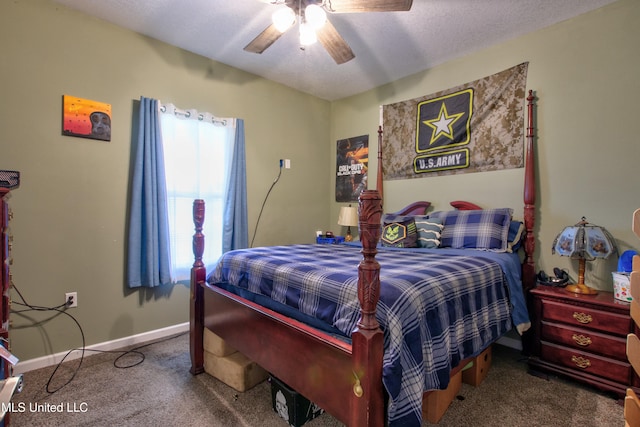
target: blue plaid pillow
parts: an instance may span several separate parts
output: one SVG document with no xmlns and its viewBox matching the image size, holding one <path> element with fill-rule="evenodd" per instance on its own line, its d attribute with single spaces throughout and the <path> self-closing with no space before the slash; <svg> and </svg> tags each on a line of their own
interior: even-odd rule
<svg viewBox="0 0 640 427">
<path fill-rule="evenodd" d="M 524 235 L 524 224 L 520 221 L 512 220 L 510 224 L 508 235 L 507 252 L 517 252 L 521 246 Z"/>
<path fill-rule="evenodd" d="M 491 250 L 498 252 L 505 252 L 507 248 L 508 236 L 512 213 L 512 209 L 506 208 L 498 209 L 472 210 L 459 210 L 435 212 L 429 215 L 430 218 L 438 218 L 442 220 L 444 227 L 441 237 L 441 247 Z"/>
</svg>

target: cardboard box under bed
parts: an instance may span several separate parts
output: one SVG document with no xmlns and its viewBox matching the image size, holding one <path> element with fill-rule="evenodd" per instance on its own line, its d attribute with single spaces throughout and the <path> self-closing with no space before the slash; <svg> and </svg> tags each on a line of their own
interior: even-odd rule
<svg viewBox="0 0 640 427">
<path fill-rule="evenodd" d="M 205 372 L 223 382 L 229 386 L 240 392 L 246 391 L 267 379 L 269 375 L 264 369 L 230 346 L 218 336 L 205 328 L 203 337 L 204 357 L 204 368 Z"/>
</svg>

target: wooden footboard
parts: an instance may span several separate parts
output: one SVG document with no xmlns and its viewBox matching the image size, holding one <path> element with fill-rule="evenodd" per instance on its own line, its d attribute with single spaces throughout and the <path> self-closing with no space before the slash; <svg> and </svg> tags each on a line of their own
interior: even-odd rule
<svg viewBox="0 0 640 427">
<path fill-rule="evenodd" d="M 382 379 L 383 336 L 375 316 L 380 287 L 379 276 L 380 266 L 375 260 L 376 248 L 380 235 L 380 223 L 382 212 L 382 202 L 377 191 L 367 190 L 361 195 L 359 204 L 360 230 L 363 259 L 359 266 L 358 296 L 361 307 L 361 316 L 350 345 L 339 339 L 216 287 L 206 284 L 206 270 L 202 261 L 204 243 L 201 231 L 204 217 L 204 203 L 201 199 L 194 202 L 194 219 L 196 231 L 193 242 L 195 261 L 191 276 L 190 338 L 192 374 L 203 373 L 203 335 L 205 326 L 226 341 L 230 345 L 344 423 L 351 426 L 383 426 L 385 421 Z"/>
<path fill-rule="evenodd" d="M 221 337 L 231 346 L 247 356 L 259 365 L 347 425 L 365 425 L 352 423 L 351 409 L 355 404 L 352 391 L 355 380 L 353 372 L 352 351 L 351 346 L 346 343 L 291 319 L 238 297 L 223 290 L 208 285 L 204 295 L 205 303 L 204 326 Z"/>
</svg>

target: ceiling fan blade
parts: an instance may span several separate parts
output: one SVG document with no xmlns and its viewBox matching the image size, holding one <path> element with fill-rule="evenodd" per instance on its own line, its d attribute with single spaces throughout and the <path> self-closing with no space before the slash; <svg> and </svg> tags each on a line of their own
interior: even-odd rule
<svg viewBox="0 0 640 427">
<path fill-rule="evenodd" d="M 338 13 L 374 12 L 407 11 L 411 10 L 413 0 L 325 0 L 325 6 L 328 11 Z"/>
<path fill-rule="evenodd" d="M 261 54 L 277 40 L 278 40 L 283 33 L 276 29 L 275 25 L 272 24 L 268 27 L 248 44 L 244 48 L 245 51 Z"/>
<path fill-rule="evenodd" d="M 317 36 L 319 41 L 338 65 L 347 62 L 355 57 L 354 53 L 346 42 L 330 22 L 326 21 L 323 27 L 317 31 Z"/>
</svg>

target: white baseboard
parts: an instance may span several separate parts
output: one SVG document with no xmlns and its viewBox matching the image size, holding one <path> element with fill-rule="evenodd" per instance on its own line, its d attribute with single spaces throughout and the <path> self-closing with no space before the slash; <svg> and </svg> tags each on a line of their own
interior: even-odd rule
<svg viewBox="0 0 640 427">
<path fill-rule="evenodd" d="M 184 332 L 189 331 L 189 322 L 175 325 L 122 338 L 115 340 L 105 342 L 86 347 L 87 350 L 94 350 L 107 351 L 116 350 L 133 345 L 146 343 L 146 342 L 167 337 Z M 19 362 L 13 369 L 15 375 L 41 368 L 58 364 L 67 355 L 68 351 Z M 521 341 L 504 335 L 495 342 L 502 345 L 518 350 L 522 350 L 522 345 Z M 81 354 L 80 350 L 69 354 L 64 361 L 69 361 L 79 358 Z"/>
<path fill-rule="evenodd" d="M 133 345 L 139 344 L 185 332 L 189 330 L 189 322 L 179 324 L 134 335 L 85 347 L 86 350 L 94 350 L 107 351 L 116 350 Z M 58 364 L 67 355 L 68 351 L 58 353 L 24 361 L 18 362 L 14 368 L 14 374 L 16 375 L 37 369 Z M 65 362 L 71 360 L 80 358 L 82 351 L 74 351 L 66 357 Z"/>
</svg>

